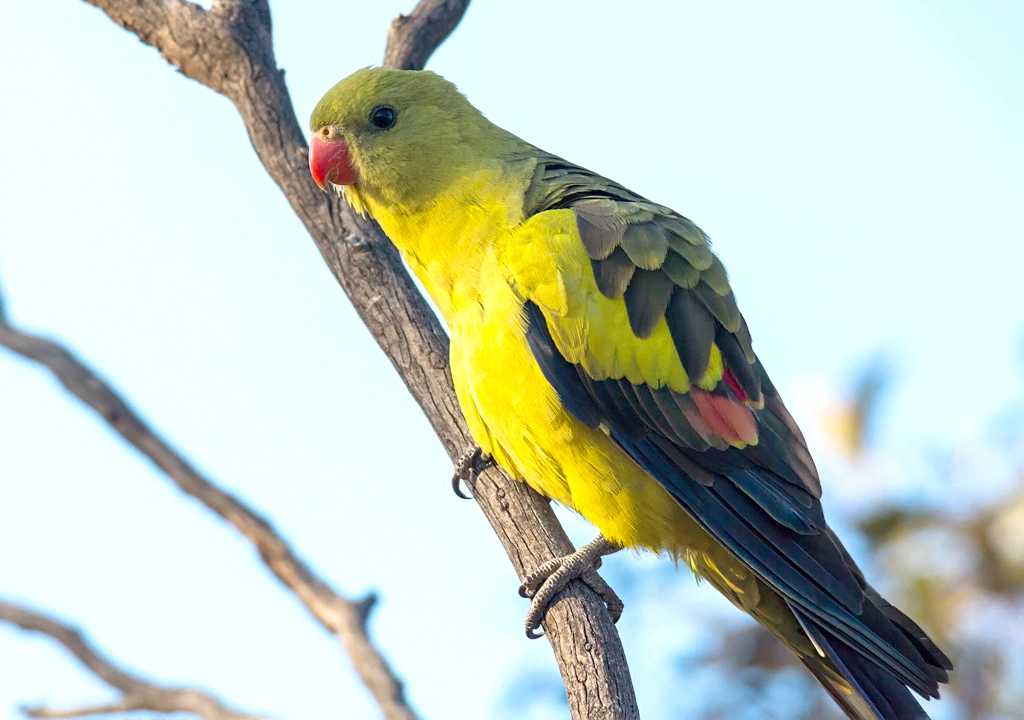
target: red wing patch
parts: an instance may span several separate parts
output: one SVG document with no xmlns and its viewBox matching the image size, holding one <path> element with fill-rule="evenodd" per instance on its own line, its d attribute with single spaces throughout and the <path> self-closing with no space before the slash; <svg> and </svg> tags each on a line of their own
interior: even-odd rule
<svg viewBox="0 0 1024 720">
<path fill-rule="evenodd" d="M 697 407 L 704 422 L 712 432 L 730 444 L 741 442 L 750 445 L 756 444 L 758 440 L 757 424 L 752 412 L 744 403 L 725 396 L 712 393 L 693 387 L 689 392 Z"/>
</svg>

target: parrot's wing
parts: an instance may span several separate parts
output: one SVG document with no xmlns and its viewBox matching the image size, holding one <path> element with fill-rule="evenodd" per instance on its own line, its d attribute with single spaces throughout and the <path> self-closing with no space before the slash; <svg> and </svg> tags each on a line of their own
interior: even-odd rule
<svg viewBox="0 0 1024 720">
<path fill-rule="evenodd" d="M 758 467 L 771 473 L 777 487 L 735 479 L 793 530 L 817 531 L 824 525 L 817 500 L 821 492 L 817 473 L 803 437 L 753 353 L 751 337 L 737 304 L 721 261 L 711 252 L 709 239 L 694 223 L 667 208 L 650 202 L 608 180 L 556 158 L 543 155 L 525 200 L 530 219 L 521 229 L 512 260 L 520 292 L 546 317 L 545 327 L 560 357 L 574 366 L 578 398 L 563 397 L 567 404 L 600 405 L 599 412 L 630 437 L 643 437 L 654 431 L 716 472 Z M 699 453 L 712 448 L 721 453 Z"/>
<path fill-rule="evenodd" d="M 873 661 L 922 695 L 935 696 L 949 662 L 930 641 L 891 618 L 865 594 L 867 587 L 853 562 L 828 532 L 821 509 L 818 477 L 803 437 L 754 354 L 749 335 L 720 261 L 710 250 L 708 238 L 692 222 L 605 179 L 551 156 L 542 156 L 525 201 L 530 218 L 519 228 L 508 261 L 516 269 L 513 285 L 525 300 L 527 337 L 539 365 L 568 410 L 586 425 L 603 428 L 626 453 L 669 491 L 697 523 L 787 599 L 812 636 L 824 633 Z"/>
</svg>

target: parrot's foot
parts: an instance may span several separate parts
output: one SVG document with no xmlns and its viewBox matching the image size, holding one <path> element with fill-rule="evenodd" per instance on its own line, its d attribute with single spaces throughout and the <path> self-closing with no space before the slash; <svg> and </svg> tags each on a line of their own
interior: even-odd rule
<svg viewBox="0 0 1024 720">
<path fill-rule="evenodd" d="M 471 499 L 474 489 L 476 476 L 492 462 L 491 456 L 483 452 L 479 445 L 475 445 L 461 455 L 456 462 L 452 478 L 452 488 L 456 495 L 463 499 Z M 467 495 L 462 492 L 461 484 L 464 480 L 471 494 Z"/>
<path fill-rule="evenodd" d="M 601 566 L 601 557 L 618 551 L 622 548 L 601 535 L 572 554 L 548 561 L 527 576 L 520 587 L 520 596 L 532 599 L 525 623 L 527 636 L 533 640 L 544 635 L 537 631 L 554 596 L 573 579 L 581 579 L 603 599 L 614 622 L 618 622 L 624 607 L 623 602 L 596 571 Z"/>
</svg>

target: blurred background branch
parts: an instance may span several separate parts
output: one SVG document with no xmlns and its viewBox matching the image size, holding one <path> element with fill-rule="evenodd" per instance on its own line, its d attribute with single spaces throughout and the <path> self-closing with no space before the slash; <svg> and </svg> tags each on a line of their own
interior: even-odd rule
<svg viewBox="0 0 1024 720">
<path fill-rule="evenodd" d="M 388 720 L 413 720 L 417 717 L 406 701 L 402 684 L 369 638 L 366 621 L 375 601 L 372 595 L 358 601 L 342 597 L 304 563 L 268 521 L 232 494 L 226 492 L 200 473 L 166 441 L 152 430 L 110 385 L 66 348 L 46 338 L 21 331 L 10 324 L 0 291 L 0 346 L 47 368 L 71 394 L 93 410 L 114 430 L 158 467 L 181 491 L 198 500 L 230 524 L 252 543 L 266 566 L 282 584 L 295 594 L 313 616 L 341 641 L 357 672 Z"/>
<path fill-rule="evenodd" d="M 208 692 L 192 688 L 175 688 L 155 684 L 121 668 L 94 648 L 80 631 L 54 618 L 10 602 L 0 601 L 0 622 L 10 623 L 26 631 L 46 635 L 57 641 L 88 670 L 108 685 L 123 694 L 116 702 L 60 708 L 43 705 L 21 708 L 31 718 L 74 718 L 92 715 L 110 715 L 143 710 L 166 714 L 182 712 L 191 713 L 207 720 L 269 720 L 265 717 L 241 712 L 228 707 Z"/>
</svg>

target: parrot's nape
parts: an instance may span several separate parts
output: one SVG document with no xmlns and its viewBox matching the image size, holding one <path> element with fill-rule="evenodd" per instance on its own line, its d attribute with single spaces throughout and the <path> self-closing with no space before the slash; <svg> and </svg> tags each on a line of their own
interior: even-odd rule
<svg viewBox="0 0 1024 720">
<path fill-rule="evenodd" d="M 853 720 L 904 720 L 928 718 L 909 690 L 932 699 L 953 665 L 919 626 L 875 592 L 824 520 L 818 474 L 804 439 L 753 350 L 751 336 L 725 273 L 706 236 L 692 221 L 576 165 L 546 153 L 489 122 L 451 83 L 430 72 L 366 68 L 330 89 L 311 115 L 310 173 L 321 188 L 338 190 L 359 211 L 376 219 L 430 293 L 451 329 L 451 370 L 462 410 L 479 448 L 471 449 L 460 472 L 486 453 L 512 476 L 584 516 L 602 532 L 599 538 L 569 557 L 547 564 L 525 580 L 523 589 L 534 599 L 526 627 L 532 635 L 555 593 L 604 554 L 625 547 L 669 555 L 680 560 L 789 646 Z M 614 613 L 622 608 L 607 586 L 599 588 Z"/>
</svg>

